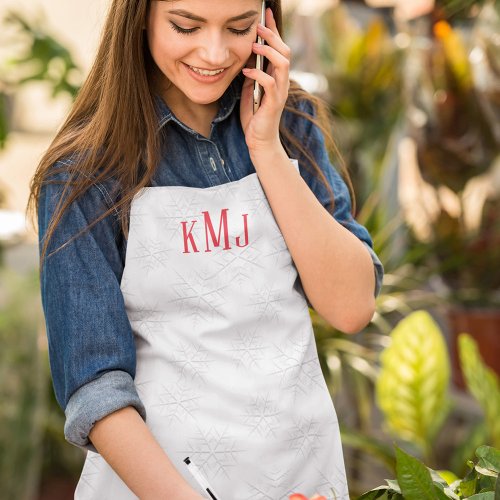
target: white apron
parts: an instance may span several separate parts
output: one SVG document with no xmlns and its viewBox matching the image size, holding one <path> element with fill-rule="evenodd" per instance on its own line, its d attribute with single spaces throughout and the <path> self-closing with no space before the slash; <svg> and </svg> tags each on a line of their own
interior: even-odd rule
<svg viewBox="0 0 500 500">
<path fill-rule="evenodd" d="M 176 186 L 144 188 L 134 199 L 131 208 L 129 238 L 121 287 L 134 334 L 137 353 L 136 387 L 147 412 L 146 423 L 176 468 L 195 489 L 204 494 L 183 462 L 188 455 L 206 477 L 220 500 L 287 500 L 290 494 L 298 492 L 311 496 L 318 492 L 330 499 L 349 499 L 337 417 L 320 366 L 306 300 L 300 287 L 296 287 L 297 271 L 256 173 L 239 180 L 209 188 L 195 188 Z M 89 451 L 75 494 L 77 500 L 131 500 L 137 498 L 99 454 Z"/>
</svg>

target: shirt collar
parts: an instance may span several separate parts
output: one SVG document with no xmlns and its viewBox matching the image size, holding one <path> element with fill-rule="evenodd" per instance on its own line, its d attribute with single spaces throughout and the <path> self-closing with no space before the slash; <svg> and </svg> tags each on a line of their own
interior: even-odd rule
<svg viewBox="0 0 500 500">
<path fill-rule="evenodd" d="M 232 112 L 237 102 L 241 97 L 241 90 L 245 76 L 239 73 L 233 80 L 220 99 L 220 106 L 217 114 L 213 121 L 215 123 L 225 120 Z M 185 125 L 175 116 L 162 98 L 157 93 L 154 96 L 158 121 L 158 128 L 161 128 L 170 121 L 173 121 L 185 128 Z"/>
</svg>

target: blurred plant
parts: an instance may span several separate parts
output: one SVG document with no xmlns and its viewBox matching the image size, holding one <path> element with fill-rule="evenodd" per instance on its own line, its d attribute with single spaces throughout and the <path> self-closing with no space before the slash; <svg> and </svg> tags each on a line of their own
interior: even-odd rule
<svg viewBox="0 0 500 500">
<path fill-rule="evenodd" d="M 39 328 L 41 316 L 39 301 L 37 276 L 20 277 L 2 268 L 0 274 L 0 343 L 2 347 L 0 351 L 0 401 L 0 482 L 4 498 L 27 499 L 33 498 L 38 486 L 42 457 L 41 443 L 42 439 L 47 385 L 44 361 L 45 359 L 40 348 L 40 335 Z M 25 312 L 31 310 L 30 315 Z"/>
<path fill-rule="evenodd" d="M 459 336 L 459 351 L 462 368 L 465 376 L 467 387 L 471 393 L 479 403 L 485 415 L 486 429 L 488 441 L 492 443 L 495 447 L 500 448 L 500 390 L 499 379 L 493 371 L 482 362 L 481 357 L 476 344 L 468 335 L 463 334 Z"/>
<path fill-rule="evenodd" d="M 496 500 L 500 493 L 500 482 L 498 478 L 500 470 L 500 450 L 486 446 L 480 446 L 475 453 L 477 459 L 475 463 L 470 460 L 467 464 L 470 470 L 463 479 L 459 479 L 448 471 L 436 471 L 427 467 L 417 459 L 396 447 L 397 464 L 396 468 L 397 474 L 397 480 L 386 480 L 386 485 L 380 486 L 360 496 L 358 500 L 402 500 L 441 500 L 450 498 L 454 500 L 468 499 L 475 500 Z"/>
<path fill-rule="evenodd" d="M 382 19 L 376 18 L 364 32 L 350 17 L 346 8 L 340 5 L 326 11 L 322 17 L 324 38 L 321 49 L 322 59 L 322 71 L 328 80 L 330 91 L 328 101 L 334 117 L 335 136 L 351 173 L 360 205 L 363 205 L 376 186 L 380 187 L 385 171 L 383 164 L 395 127 L 402 118 L 404 109 L 401 92 L 403 54 L 388 31 Z"/>
<path fill-rule="evenodd" d="M 8 122 L 9 108 L 8 110 L 9 102 L 6 93 L 2 91 L 2 86 L 0 81 L 0 150 L 4 148 L 6 141 L 8 133 Z"/>
<path fill-rule="evenodd" d="M 408 232 L 398 207 L 390 201 L 396 166 L 396 150 L 403 111 L 403 103 L 401 95 L 403 53 L 397 46 L 381 19 L 375 19 L 364 32 L 357 26 L 343 5 L 326 10 L 322 18 L 322 31 L 325 35 L 321 48 L 322 71 L 326 75 L 331 90 L 328 101 L 334 116 L 334 134 L 351 172 L 359 206 L 363 207 L 356 215 L 357 220 L 367 228 L 373 238 L 375 252 L 380 257 L 385 269 L 384 286 L 377 300 L 377 311 L 370 326 L 354 338 L 335 331 L 312 313 L 320 357 L 325 375 L 335 396 L 343 385 L 352 407 L 356 409 L 356 430 L 343 428 L 343 438 L 358 444 L 361 440 L 387 464 L 394 464 L 394 458 L 390 449 L 372 441 L 369 435 L 373 426 L 373 386 L 377 376 L 377 357 L 387 343 L 387 336 L 397 322 L 417 308 L 435 305 L 435 295 L 424 291 L 423 274 L 416 265 L 425 251 L 424 245 L 407 246 Z"/>
<path fill-rule="evenodd" d="M 70 51 L 55 38 L 47 32 L 41 21 L 30 22 L 19 13 L 11 12 L 4 19 L 5 23 L 14 27 L 25 42 L 24 55 L 6 62 L 13 70 L 14 76 L 18 73 L 22 76 L 16 76 L 8 84 L 20 85 L 33 81 L 41 81 L 49 83 L 52 90 L 52 98 L 62 93 L 68 93 L 74 98 L 79 90 L 79 84 L 81 76 L 81 72 L 76 64 Z"/>
<path fill-rule="evenodd" d="M 1 498 L 28 500 L 36 497 L 41 481 L 53 477 L 77 478 L 82 466 L 84 457 L 80 449 L 67 445 L 62 432 L 64 425 L 64 415 L 57 403 L 52 389 L 40 297 L 37 271 L 25 276 L 17 274 L 4 268 L 0 268 L 0 370 L 0 465 Z"/>
<path fill-rule="evenodd" d="M 450 370 L 445 343 L 438 326 L 427 312 L 418 311 L 411 314 L 397 325 L 391 335 L 391 345 L 381 354 L 381 370 L 376 383 L 378 404 L 385 417 L 385 423 L 390 432 L 402 439 L 416 446 L 425 460 L 434 462 L 432 449 L 435 437 L 450 409 L 450 403 L 447 392 L 450 374 Z"/>
<path fill-rule="evenodd" d="M 392 342 L 381 356 L 382 369 L 376 383 L 378 404 L 384 416 L 385 425 L 391 434 L 404 442 L 411 444 L 425 460 L 435 464 L 436 438 L 452 406 L 448 392 L 449 376 L 449 361 L 443 338 L 438 326 L 426 312 L 417 310 L 399 323 L 391 335 Z M 467 386 L 471 394 L 477 399 L 485 414 L 485 420 L 478 423 L 477 428 L 486 430 L 486 432 L 475 431 L 482 441 L 499 448 L 499 438 L 500 392 L 498 378 L 494 372 L 486 367 L 478 352 L 476 342 L 465 333 L 460 336 L 460 356 L 465 373 Z M 462 454 L 468 455 L 467 447 L 472 441 L 456 451 Z"/>
<path fill-rule="evenodd" d="M 436 0 L 435 4 L 436 7 L 443 17 L 452 20 L 467 18 L 477 15 L 478 12 L 485 4 L 490 3 L 494 4 L 498 8 L 500 8 L 500 1 L 496 0 L 492 3 L 491 0 Z"/>
<path fill-rule="evenodd" d="M 399 322 L 388 339 L 384 336 L 386 347 L 380 355 L 381 367 L 377 367 L 373 352 L 360 345 L 344 344 L 344 339 L 329 339 L 339 350 L 339 356 L 351 356 L 349 363 L 344 361 L 343 371 L 358 369 L 368 383 L 355 390 L 359 399 L 366 398 L 361 407 L 366 413 L 367 423 L 363 418 L 355 430 L 342 426 L 342 438 L 344 446 L 361 452 L 374 458 L 389 471 L 396 471 L 396 458 L 392 449 L 385 444 L 386 438 L 373 423 L 370 384 L 375 383 L 378 408 L 383 418 L 383 429 L 398 440 L 400 444 L 419 456 L 432 466 L 446 467 L 458 475 L 462 473 L 463 463 L 471 457 L 477 447 L 485 443 L 498 447 L 500 396 L 498 377 L 486 367 L 477 350 L 476 344 L 470 336 L 463 334 L 460 341 L 460 353 L 470 393 L 476 398 L 484 412 L 486 418 L 470 423 L 466 433 L 460 431 L 459 442 L 446 455 L 439 453 L 441 444 L 438 438 L 442 435 L 446 419 L 462 409 L 448 391 L 450 373 L 447 350 L 440 328 L 426 311 L 415 311 Z M 321 343 L 322 334 L 319 329 L 318 336 Z M 356 486 L 356 481 L 351 481 L 351 487 Z"/>
<path fill-rule="evenodd" d="M 368 465 L 367 456 L 373 457 L 391 471 L 395 471 L 395 459 L 392 447 L 378 439 L 378 417 L 374 399 L 374 387 L 379 374 L 378 360 L 381 352 L 390 344 L 390 334 L 397 322 L 419 308 L 431 307 L 439 302 L 433 292 L 426 291 L 424 287 L 426 275 L 416 264 L 425 250 L 420 244 L 405 251 L 406 228 L 400 214 L 395 215 L 387 223 L 386 205 L 379 201 L 382 195 L 378 189 L 372 193 L 357 216 L 357 220 L 368 228 L 373 237 L 374 249 L 385 267 L 384 284 L 377 300 L 376 312 L 371 324 L 356 336 L 346 335 L 331 328 L 315 311 L 311 311 L 320 361 L 329 387 L 338 408 L 343 445 L 351 450 L 348 473 L 351 486 L 354 490 L 364 464 Z"/>
<path fill-rule="evenodd" d="M 409 222 L 417 239 L 428 244 L 430 251 L 426 264 L 436 276 L 440 276 L 448 288 L 449 299 L 464 306 L 500 306 L 500 275 L 496 270 L 500 257 L 500 132 L 498 124 L 500 116 L 500 72 L 498 66 L 500 44 L 497 37 L 491 36 L 491 26 L 500 27 L 500 20 L 491 5 L 487 5 L 476 21 L 474 44 L 470 57 L 458 29 L 454 29 L 445 21 L 439 21 L 433 25 L 433 37 L 426 49 L 415 48 L 411 60 L 421 70 L 410 69 L 408 86 L 410 94 L 409 112 L 411 132 L 416 141 L 420 177 L 418 181 L 421 196 L 403 205 L 408 215 L 417 210 L 421 216 L 418 221 L 409 217 Z"/>
<path fill-rule="evenodd" d="M 69 50 L 47 31 L 41 20 L 31 22 L 18 13 L 11 12 L 3 19 L 4 29 L 13 28 L 17 34 L 15 41 L 20 42 L 23 47 L 21 56 L 2 62 L 2 76 L 0 80 L 0 149 L 4 147 L 9 130 L 10 114 L 10 102 L 9 97 L 20 87 L 34 81 L 43 82 L 49 85 L 52 97 L 56 97 L 61 94 L 69 94 L 73 99 L 79 90 L 82 78 L 81 72 Z M 14 40 L 9 42 L 14 46 Z M 5 75 L 10 75 L 9 79 Z"/>
<path fill-rule="evenodd" d="M 55 398 L 49 371 L 48 357 L 47 356 L 45 367 L 46 367 L 47 401 L 46 417 L 44 421 L 41 445 L 43 460 L 42 465 L 40 486 L 42 490 L 55 479 L 76 487 L 81 472 L 85 457 L 85 453 L 81 449 L 74 446 L 69 446 L 64 436 L 63 430 L 65 422 L 65 416 L 58 404 Z"/>
</svg>

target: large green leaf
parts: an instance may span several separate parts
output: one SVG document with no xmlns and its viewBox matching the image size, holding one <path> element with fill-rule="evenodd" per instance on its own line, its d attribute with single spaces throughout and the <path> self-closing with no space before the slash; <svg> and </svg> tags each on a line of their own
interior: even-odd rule
<svg viewBox="0 0 500 500">
<path fill-rule="evenodd" d="M 429 454 L 430 444 L 448 411 L 450 405 L 447 392 L 450 371 L 446 346 L 439 328 L 430 315 L 424 311 L 416 311 L 408 316 L 399 323 L 391 334 L 392 343 L 381 355 L 381 371 L 376 386 L 378 403 L 385 417 L 386 426 L 397 436 L 418 446 L 425 455 Z"/>
<path fill-rule="evenodd" d="M 500 450 L 487 446 L 480 446 L 476 451 L 476 456 L 479 458 L 478 465 L 484 468 L 496 473 L 498 475 L 500 472 Z"/>
<path fill-rule="evenodd" d="M 459 337 L 458 342 L 459 352 L 462 368 L 467 386 L 472 395 L 476 398 L 485 413 L 485 417 L 491 444 L 497 448 L 500 448 L 500 385 L 498 377 L 489 367 L 484 364 L 478 349 L 477 344 L 470 335 L 463 333 Z"/>
<path fill-rule="evenodd" d="M 396 467 L 398 482 L 405 499 L 410 500 L 436 500 L 440 498 L 432 480 L 430 472 L 424 464 L 415 458 L 407 454 L 396 446 L 396 453 L 397 463 Z"/>
</svg>

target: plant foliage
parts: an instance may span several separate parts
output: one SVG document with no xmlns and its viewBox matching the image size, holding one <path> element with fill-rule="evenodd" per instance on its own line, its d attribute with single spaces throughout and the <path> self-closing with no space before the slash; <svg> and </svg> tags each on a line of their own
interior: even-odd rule
<svg viewBox="0 0 500 500">
<path fill-rule="evenodd" d="M 500 451 L 494 448 L 486 446 L 480 446 L 476 451 L 476 462 L 468 462 L 469 471 L 463 479 L 456 479 L 450 485 L 444 478 L 451 475 L 440 471 L 435 471 L 427 467 L 419 460 L 396 447 L 397 468 L 397 480 L 386 480 L 386 484 L 378 487 L 360 496 L 358 500 L 397 500 L 401 499 L 412 500 L 440 500 L 447 499 L 460 500 L 464 499 L 477 500 L 498 500 L 500 496 L 500 482 L 498 478 L 500 467 Z"/>
<path fill-rule="evenodd" d="M 376 386 L 378 403 L 384 415 L 387 426 L 392 433 L 401 439 L 415 444 L 426 457 L 430 457 L 432 442 L 450 407 L 447 392 L 450 374 L 449 363 L 446 347 L 438 326 L 426 311 L 415 311 L 398 324 L 391 334 L 392 343 L 381 355 L 381 371 Z"/>
</svg>

